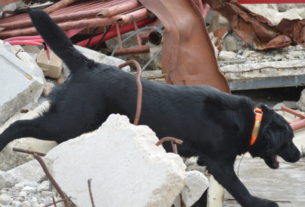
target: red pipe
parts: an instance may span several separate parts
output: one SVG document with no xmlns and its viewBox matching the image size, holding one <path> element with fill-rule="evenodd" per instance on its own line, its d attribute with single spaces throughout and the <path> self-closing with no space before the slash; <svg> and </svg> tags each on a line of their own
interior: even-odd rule
<svg viewBox="0 0 305 207">
<path fill-rule="evenodd" d="M 301 113 L 289 108 L 285 106 L 282 106 L 281 109 L 283 111 L 285 111 L 298 117 L 302 119 L 305 119 L 305 115 Z"/>
<path fill-rule="evenodd" d="M 144 41 L 147 41 L 150 33 L 154 31 L 154 29 L 151 29 L 148 33 L 144 34 L 141 35 L 141 39 Z M 153 24 L 152 26 L 157 26 L 159 24 L 160 20 L 158 18 Z"/>
<path fill-rule="evenodd" d="M 151 19 L 152 18 L 146 18 L 139 21 L 137 21 L 137 24 L 138 28 L 141 28 L 149 24 L 150 24 L 156 20 L 155 18 Z M 120 28 L 120 33 L 123 34 L 124 34 L 133 30 L 134 30 L 134 26 L 133 23 L 128 24 Z M 117 36 L 116 29 L 114 26 L 113 29 L 112 27 L 106 36 L 105 35 L 104 41 L 111 39 Z M 96 45 L 103 35 L 104 34 L 100 34 L 100 35 L 93 37 L 88 47 L 95 45 Z M 84 48 L 89 40 L 89 39 L 82 41 L 77 43 L 76 45 L 83 46 Z"/>
<path fill-rule="evenodd" d="M 291 123 L 290 126 L 292 127 L 293 131 L 296 131 L 297 130 L 305 127 L 305 120 L 299 120 L 299 121 Z"/>
</svg>

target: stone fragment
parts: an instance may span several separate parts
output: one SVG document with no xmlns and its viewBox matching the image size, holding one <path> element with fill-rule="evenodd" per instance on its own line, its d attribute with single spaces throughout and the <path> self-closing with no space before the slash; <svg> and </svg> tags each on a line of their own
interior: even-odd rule
<svg viewBox="0 0 305 207">
<path fill-rule="evenodd" d="M 25 187 L 21 190 L 27 193 L 36 193 L 37 189 L 38 188 L 34 187 L 27 186 Z"/>
<path fill-rule="evenodd" d="M 212 32 L 220 28 L 225 27 L 226 27 L 228 32 L 229 30 L 230 32 L 231 28 L 229 21 L 223 16 L 219 13 L 217 11 L 217 14 L 215 14 L 209 26 L 208 31 L 208 32 Z"/>
<path fill-rule="evenodd" d="M 209 186 L 209 182 L 208 180 L 201 172 L 197 171 L 188 171 L 186 174 L 188 178 L 188 180 L 186 184 L 180 193 L 182 194 L 183 201 L 185 202 L 186 206 L 187 207 L 191 207 L 202 195 L 208 187 Z M 174 203 L 175 207 L 180 207 L 180 195 L 178 195 L 175 200 Z"/>
<path fill-rule="evenodd" d="M 225 61 L 230 60 L 236 58 L 236 53 L 228 51 L 221 51 L 219 54 L 218 59 L 222 61 Z"/>
<path fill-rule="evenodd" d="M 225 39 L 226 47 L 227 51 L 233 51 L 233 52 L 237 50 L 238 50 L 237 42 L 236 41 L 233 36 L 230 36 Z"/>
<path fill-rule="evenodd" d="M 54 83 L 50 82 L 46 82 L 44 87 L 42 95 L 45 97 L 49 95 L 49 94 L 55 86 Z"/>
<path fill-rule="evenodd" d="M 43 191 L 49 191 L 51 187 L 50 182 L 46 180 L 47 181 L 43 181 L 37 188 L 37 190 L 38 192 Z"/>
<path fill-rule="evenodd" d="M 7 171 L 25 163 L 33 159 L 34 156 L 23 153 L 14 152 L 11 148 L 21 148 L 27 150 L 39 152 L 43 153 L 47 153 L 51 149 L 57 145 L 57 143 L 53 141 L 48 141 L 40 140 L 32 138 L 22 138 L 13 141 L 8 144 L 0 153 L 0 170 Z M 0 135 L 12 122 L 19 120 L 25 120 L 32 119 L 38 116 L 40 113 L 49 109 L 49 102 L 46 101 L 32 111 L 25 114 L 19 114 L 13 117 L 0 128 Z"/>
<path fill-rule="evenodd" d="M 47 191 L 41 191 L 41 196 L 46 197 L 55 197 L 56 195 L 56 193 L 55 192 Z"/>
<path fill-rule="evenodd" d="M 299 57 L 303 56 L 303 53 L 300 51 L 290 51 L 289 54 L 294 57 Z"/>
<path fill-rule="evenodd" d="M 276 54 L 273 58 L 273 60 L 277 61 L 282 59 L 284 57 L 282 55 L 278 54 Z"/>
<path fill-rule="evenodd" d="M 62 71 L 63 65 L 63 63 L 61 59 L 51 50 L 49 50 L 50 61 L 48 58 L 46 51 L 43 49 L 42 49 L 39 54 L 37 58 L 37 63 L 39 66 L 43 71 L 44 75 L 53 78 L 59 78 Z"/>
<path fill-rule="evenodd" d="M 305 4 L 277 4 L 277 8 L 279 12 L 286 12 L 288 10 L 298 8 L 304 8 L 305 6 Z"/>
<path fill-rule="evenodd" d="M 9 205 L 13 200 L 9 195 L 3 194 L 4 195 L 0 195 L 0 200 L 1 204 L 5 205 Z"/>
<path fill-rule="evenodd" d="M 25 46 L 22 46 L 23 50 L 28 53 L 37 54 L 37 56 L 40 52 L 41 51 L 38 46 L 27 45 L 23 45 Z"/>
<path fill-rule="evenodd" d="M 19 201 L 13 201 L 12 203 L 13 207 L 20 207 L 21 206 L 21 202 Z"/>
<path fill-rule="evenodd" d="M 25 201 L 21 203 L 20 207 L 31 207 L 31 203 L 29 201 Z"/>
<path fill-rule="evenodd" d="M 30 56 L 24 61 L 28 61 L 28 64 L 19 59 L 15 55 L 15 51 L 9 43 L 4 44 L 0 40 L 0 58 L 1 72 L 0 81 L 1 85 L 0 92 L 0 123 L 4 123 L 6 121 L 13 115 L 28 105 L 35 104 L 42 92 L 45 80 L 42 72 L 40 68 L 36 65 L 36 67 L 31 63 L 32 59 Z"/>
<path fill-rule="evenodd" d="M 245 50 L 242 55 L 242 56 L 246 58 L 246 57 L 250 56 L 250 55 L 255 53 L 255 51 L 253 51 Z"/>
<path fill-rule="evenodd" d="M 5 187 L 12 187 L 16 185 L 17 183 L 26 182 L 34 182 L 38 183 L 45 179 L 47 177 L 46 176 L 40 165 L 36 160 L 31 160 L 33 161 L 28 162 L 13 169 L 8 171 L 3 175 L 5 180 Z M 29 189 L 29 186 L 25 187 L 25 188 Z"/>
<path fill-rule="evenodd" d="M 114 115 L 110 115 L 106 121 L 100 128 L 91 133 L 85 134 L 75 139 L 68 140 L 50 151 L 44 159 L 47 161 L 49 169 L 56 180 L 66 194 L 72 197 L 72 201 L 79 207 L 87 207 L 91 205 L 90 198 L 88 192 L 87 180 L 92 178 L 92 190 L 94 193 L 94 201 L 96 206 L 106 206 L 110 207 L 125 206 L 139 207 L 146 206 L 152 206 L 156 207 L 171 206 L 175 198 L 184 186 L 187 180 L 185 173 L 185 166 L 182 160 L 178 155 L 171 153 L 166 153 L 162 146 L 157 147 L 155 144 L 158 140 L 154 132 L 146 126 L 135 126 L 131 124 L 126 116 Z M 69 163 L 69 170 L 62 170 L 67 168 L 67 163 Z"/>
<path fill-rule="evenodd" d="M 274 111 L 280 111 L 282 106 L 286 106 L 285 105 L 284 103 L 279 103 L 273 106 L 273 108 Z"/>
</svg>

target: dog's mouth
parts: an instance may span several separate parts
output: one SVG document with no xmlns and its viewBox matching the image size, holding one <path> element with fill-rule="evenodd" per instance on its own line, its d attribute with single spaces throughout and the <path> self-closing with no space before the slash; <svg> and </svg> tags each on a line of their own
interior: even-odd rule
<svg viewBox="0 0 305 207">
<path fill-rule="evenodd" d="M 270 168 L 275 169 L 279 168 L 280 163 L 279 162 L 277 158 L 277 155 L 270 155 L 272 156 L 265 157 L 263 158 L 265 162 Z"/>
</svg>

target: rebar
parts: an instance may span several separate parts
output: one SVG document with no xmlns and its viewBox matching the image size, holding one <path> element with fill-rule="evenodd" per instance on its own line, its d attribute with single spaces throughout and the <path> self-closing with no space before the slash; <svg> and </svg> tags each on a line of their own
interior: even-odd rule
<svg viewBox="0 0 305 207">
<path fill-rule="evenodd" d="M 43 160 L 38 154 L 34 153 L 33 155 L 35 159 L 39 162 L 42 168 L 46 175 L 57 191 L 60 195 L 61 197 L 64 201 L 64 203 L 65 207 L 69 207 L 69 204 L 67 199 L 66 198 L 65 200 L 66 196 L 61 189 L 53 177 L 48 170 Z"/>
<path fill-rule="evenodd" d="M 142 70 L 138 62 L 134 60 L 130 60 L 118 66 L 120 68 L 124 67 L 125 66 L 132 64 L 136 66 L 137 70 L 137 74 L 136 81 L 138 90 L 137 99 L 136 113 L 134 121 L 134 125 L 138 125 L 141 113 L 142 103 L 142 87 L 141 80 Z"/>
<path fill-rule="evenodd" d="M 40 153 L 38 152 L 25 150 L 17 148 L 13 148 L 13 151 L 18 152 L 29 154 L 33 154 L 32 155 L 35 153 L 39 155 L 40 156 L 44 156 L 47 154 Z"/>
<path fill-rule="evenodd" d="M 91 188 L 91 183 L 92 179 L 89 179 L 88 181 L 88 185 L 90 197 L 92 205 L 92 207 L 95 207 L 94 201 Z"/>
<path fill-rule="evenodd" d="M 66 197 L 66 198 L 55 202 L 55 203 L 59 203 L 64 201 L 65 200 L 72 198 L 70 197 Z M 43 207 L 48 207 L 54 205 L 54 203 L 50 204 L 49 204 Z"/>
</svg>

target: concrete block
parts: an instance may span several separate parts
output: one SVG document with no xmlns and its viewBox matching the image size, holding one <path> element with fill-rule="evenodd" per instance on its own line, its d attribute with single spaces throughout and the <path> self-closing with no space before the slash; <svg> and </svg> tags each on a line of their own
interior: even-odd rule
<svg viewBox="0 0 305 207">
<path fill-rule="evenodd" d="M 23 52 L 23 57 L 19 59 L 15 56 L 15 51 L 9 43 L 4 44 L 0 40 L 0 58 L 1 72 L 0 81 L 1 85 L 0 92 L 0 123 L 4 122 L 27 105 L 35 104 L 42 92 L 45 80 L 41 69 L 33 64 L 33 60 L 30 56 Z"/>
<path fill-rule="evenodd" d="M 93 59 L 94 61 L 118 67 L 116 66 L 119 66 L 121 64 L 125 63 L 126 61 L 119 58 L 108 56 L 90 49 L 75 45 L 73 46 L 78 50 L 84 55 L 88 58 Z M 128 72 L 130 71 L 130 66 L 125 66 L 127 67 L 123 67 L 122 70 Z"/>
<path fill-rule="evenodd" d="M 245 64 L 229 65 L 221 66 L 220 68 L 223 73 L 225 73 L 225 77 L 229 80 L 241 80 L 254 79 L 274 77 L 280 77 L 295 76 L 304 75 L 305 73 L 305 62 L 303 61 L 295 60 L 293 61 L 279 61 L 267 62 L 255 63 Z M 295 69 L 278 69 L 277 71 L 277 68 L 283 68 L 286 67 L 299 67 Z M 255 70 L 251 71 L 249 70 L 256 69 L 259 68 L 265 68 L 261 70 Z"/>
<path fill-rule="evenodd" d="M 230 32 L 231 28 L 229 21 L 223 16 L 219 13 L 218 13 L 214 15 L 213 19 L 212 19 L 210 24 L 208 30 L 209 33 L 214 31 L 220 28 L 225 27 L 226 27 L 228 32 L 229 30 Z"/>
<path fill-rule="evenodd" d="M 47 54 L 45 50 L 43 49 L 42 49 L 39 54 L 37 58 L 37 63 L 39 66 L 43 71 L 44 75 L 53 78 L 59 78 L 62 71 L 63 66 L 63 62 L 62 61 L 53 51 L 49 50 L 50 58 L 50 60 L 48 60 Z"/>
<path fill-rule="evenodd" d="M 233 51 L 233 52 L 238 50 L 238 48 L 236 40 L 233 36 L 230 36 L 225 39 L 226 47 L 227 51 Z"/>
<path fill-rule="evenodd" d="M 218 60 L 225 61 L 230 60 L 236 58 L 236 56 L 237 54 L 233 52 L 227 51 L 222 51 L 219 53 Z"/>
<path fill-rule="evenodd" d="M 37 152 L 46 153 L 51 149 L 57 145 L 57 143 L 53 141 L 45 141 L 32 138 L 22 138 L 13 141 L 8 144 L 0 153 L 0 170 L 7 171 L 25 163 L 33 159 L 32 155 L 25 154 L 12 151 L 13 147 Z M 49 106 L 49 102 L 45 101 L 38 107 L 33 110 L 25 114 L 21 113 L 14 116 L 0 128 L 0 134 L 12 123 L 18 120 L 32 119 L 36 117 L 43 111 L 48 110 Z"/>
<path fill-rule="evenodd" d="M 174 200 L 186 183 L 187 179 L 185 172 L 185 166 L 180 156 L 172 153 L 166 153 L 163 147 L 154 145 L 159 140 L 153 131 L 146 126 L 136 126 L 129 123 L 127 116 L 115 115 L 110 115 L 106 121 L 100 128 L 95 131 L 67 141 L 59 145 L 48 153 L 45 158 L 48 164 L 48 168 L 65 193 L 72 197 L 72 201 L 79 207 L 87 207 L 91 205 L 87 183 L 88 179 L 92 179 L 92 190 L 96 207 L 97 206 L 118 207 L 119 206 L 141 207 L 148 206 L 158 207 L 171 206 Z"/>
</svg>

